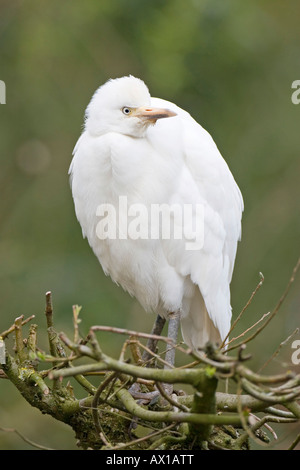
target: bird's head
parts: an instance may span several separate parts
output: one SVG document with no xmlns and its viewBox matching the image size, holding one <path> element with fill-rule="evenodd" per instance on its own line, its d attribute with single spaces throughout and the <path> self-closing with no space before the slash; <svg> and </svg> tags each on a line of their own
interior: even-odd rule
<svg viewBox="0 0 300 470">
<path fill-rule="evenodd" d="M 92 135 L 101 135 L 110 132 L 116 132 L 135 137 L 142 137 L 145 133 L 149 125 L 155 124 L 158 119 L 175 116 L 177 114 L 169 109 L 151 107 L 151 99 L 148 88 L 143 81 L 132 76 L 128 76 L 110 80 L 100 87 L 95 93 L 86 110 L 86 128 Z"/>
</svg>

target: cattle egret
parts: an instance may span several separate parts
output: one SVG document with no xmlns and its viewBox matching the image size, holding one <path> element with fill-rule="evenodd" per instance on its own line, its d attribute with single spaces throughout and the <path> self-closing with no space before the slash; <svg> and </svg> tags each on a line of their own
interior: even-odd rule
<svg viewBox="0 0 300 470">
<path fill-rule="evenodd" d="M 157 313 L 156 331 L 161 330 L 165 320 L 170 320 L 168 335 L 176 341 L 179 320 L 184 341 L 192 349 L 203 347 L 207 341 L 221 344 L 229 332 L 231 319 L 230 286 L 238 242 L 241 234 L 241 217 L 243 209 L 242 195 L 227 165 L 210 135 L 187 112 L 170 102 L 150 96 L 148 89 L 143 81 L 132 76 L 126 76 L 108 81 L 96 91 L 87 107 L 84 130 L 75 147 L 70 168 L 71 184 L 76 214 L 82 228 L 83 233 L 100 262 L 105 273 L 139 301 L 145 310 Z M 155 207 L 159 207 L 159 214 L 163 220 L 165 205 L 172 208 L 191 208 L 188 219 L 175 217 L 175 212 L 170 211 L 169 222 L 174 222 L 172 230 L 163 233 L 161 220 L 149 218 L 141 230 L 142 221 Z M 172 362 L 174 356 L 167 359 Z M 192 230 L 195 225 L 198 231 Z"/>
</svg>

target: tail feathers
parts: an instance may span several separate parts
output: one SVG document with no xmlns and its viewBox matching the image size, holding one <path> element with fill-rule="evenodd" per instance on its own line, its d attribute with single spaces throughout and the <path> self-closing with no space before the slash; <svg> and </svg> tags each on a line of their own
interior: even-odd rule
<svg viewBox="0 0 300 470">
<path fill-rule="evenodd" d="M 189 312 L 187 315 L 181 318 L 181 329 L 184 342 L 190 347 L 195 350 L 200 347 L 203 347 L 209 341 L 216 344 L 221 344 L 222 340 L 219 330 L 214 324 L 207 311 L 203 298 L 199 289 L 196 289 L 195 295 L 194 295 Z"/>
</svg>

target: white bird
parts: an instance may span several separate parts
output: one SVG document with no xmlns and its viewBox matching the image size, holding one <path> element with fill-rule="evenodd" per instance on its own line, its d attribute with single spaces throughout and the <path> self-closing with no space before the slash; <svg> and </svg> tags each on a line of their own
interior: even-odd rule
<svg viewBox="0 0 300 470">
<path fill-rule="evenodd" d="M 184 341 L 193 350 L 204 346 L 207 341 L 221 343 L 229 332 L 231 319 L 230 286 L 238 242 L 241 235 L 241 219 L 243 208 L 242 195 L 227 165 L 212 138 L 187 112 L 170 102 L 150 96 L 148 89 L 143 80 L 130 76 L 108 81 L 96 91 L 87 108 L 84 130 L 75 147 L 69 172 L 76 214 L 82 228 L 83 233 L 99 260 L 105 273 L 132 295 L 136 297 L 146 311 L 155 312 L 162 320 L 171 318 L 175 325 L 174 330 L 170 321 L 169 334 L 175 341 L 177 334 L 176 328 L 179 319 Z M 139 238 L 126 236 L 99 238 L 99 205 L 110 204 L 116 208 L 117 224 L 119 229 L 127 215 L 119 205 L 120 197 L 125 197 L 129 207 L 135 204 L 143 205 L 149 212 L 154 204 L 200 205 L 203 209 L 203 243 L 199 249 L 188 250 L 186 246 L 192 224 L 197 221 L 194 208 L 186 235 L 182 225 L 183 238 L 179 239 L 173 235 L 168 239 L 163 238 L 160 230 L 158 237 Z"/>
</svg>

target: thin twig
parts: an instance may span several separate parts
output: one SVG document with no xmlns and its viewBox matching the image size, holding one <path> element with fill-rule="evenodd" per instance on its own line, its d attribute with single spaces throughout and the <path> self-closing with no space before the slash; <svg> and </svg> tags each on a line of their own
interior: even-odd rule
<svg viewBox="0 0 300 470">
<path fill-rule="evenodd" d="M 98 388 L 94 396 L 92 403 L 92 413 L 96 430 L 98 431 L 100 437 L 106 446 L 108 442 L 99 419 L 99 412 L 98 405 L 100 398 L 101 394 L 105 389 L 108 384 L 115 378 L 117 374 L 115 373 L 114 373 L 110 375 L 105 379 L 103 381 Z"/>
<path fill-rule="evenodd" d="M 37 333 L 37 326 L 36 324 L 32 324 L 30 327 L 29 332 L 27 343 L 27 347 L 29 351 L 34 354 L 36 353 L 36 349 Z"/>
<path fill-rule="evenodd" d="M 15 336 L 16 350 L 20 363 L 22 363 L 27 359 L 27 355 L 24 349 L 24 346 L 22 334 L 22 323 L 24 318 L 23 314 L 15 319 Z"/>
<path fill-rule="evenodd" d="M 3 331 L 0 335 L 0 338 L 1 336 L 3 340 L 4 339 L 15 330 L 15 324 L 14 324 L 7 330 Z M 21 326 L 23 326 L 27 323 L 31 321 L 31 320 L 35 318 L 35 315 L 31 315 L 31 316 L 24 320 L 22 322 Z"/>
<path fill-rule="evenodd" d="M 147 361 L 142 363 L 147 364 L 148 364 L 155 358 L 164 365 L 170 367 L 170 364 L 162 358 L 161 359 L 160 354 L 162 354 L 165 352 L 163 351 L 159 354 L 157 354 L 152 351 L 146 346 L 145 346 L 141 343 L 139 343 L 140 347 L 145 350 L 148 354 L 148 357 L 151 357 Z M 174 366 L 171 366 L 171 368 L 174 368 Z"/>
<path fill-rule="evenodd" d="M 282 295 L 269 318 L 267 319 L 266 323 L 262 326 L 260 331 L 266 327 L 278 312 L 282 304 L 287 296 L 292 285 L 294 281 L 298 270 L 300 266 L 300 258 L 299 258 L 294 268 L 290 279 L 283 294 Z"/>
<path fill-rule="evenodd" d="M 14 433 L 17 435 L 28 444 L 31 446 L 32 446 L 41 450 L 54 450 L 54 449 L 40 445 L 41 444 L 38 444 L 26 437 L 16 429 L 12 428 L 6 428 L 0 427 L 0 431 L 1 431 L 9 433 Z"/>
<path fill-rule="evenodd" d="M 273 437 L 276 441 L 278 438 L 277 434 L 276 433 L 270 425 L 265 422 L 263 425 L 261 424 L 262 418 L 260 418 L 252 413 L 250 413 L 251 418 L 252 418 L 256 421 L 260 423 L 260 426 L 264 426 L 273 436 Z M 295 420 L 295 418 L 291 418 L 293 423 Z"/>
<path fill-rule="evenodd" d="M 142 365 L 143 363 L 142 355 L 140 349 L 141 344 L 136 337 L 130 337 L 130 339 L 126 341 L 127 345 L 131 346 L 130 347 L 131 354 L 135 363 L 138 365 Z"/>
<path fill-rule="evenodd" d="M 248 418 L 247 421 L 242 408 L 242 399 L 241 401 L 242 393 L 242 387 L 241 380 L 242 379 L 238 378 L 238 382 L 237 395 L 239 397 L 238 402 L 238 406 L 237 406 L 242 425 L 245 432 L 235 441 L 235 447 L 239 449 L 240 449 L 249 436 L 251 438 L 255 441 L 262 445 L 262 442 L 255 436 L 254 431 L 248 424 Z"/>
<path fill-rule="evenodd" d="M 269 414 L 272 415 L 273 415 L 286 418 L 295 418 L 295 416 L 293 413 L 280 409 L 278 409 L 274 407 L 267 407 L 264 411 Z"/>
<path fill-rule="evenodd" d="M 163 341 L 167 343 L 173 343 L 172 339 L 171 339 L 167 337 L 155 335 L 139 332 L 133 330 L 129 330 L 115 327 L 96 325 L 91 327 L 92 332 L 93 331 L 103 331 L 115 333 L 119 334 L 123 334 L 131 336 L 136 336 L 146 338 L 150 338 L 159 341 L 159 340 Z"/>
<path fill-rule="evenodd" d="M 260 281 L 253 292 L 252 293 L 248 301 L 236 319 L 233 323 L 228 333 L 223 341 L 220 349 L 222 349 L 224 347 L 229 336 L 237 324 L 240 320 L 243 314 L 247 308 L 248 308 L 252 301 L 254 297 L 262 285 L 264 281 L 264 277 L 262 273 L 259 273 L 260 277 L 261 277 Z"/>
<path fill-rule="evenodd" d="M 292 392 L 285 395 L 276 395 L 276 396 L 269 394 L 271 393 L 266 393 L 262 391 L 263 390 L 259 391 L 246 379 L 241 377 L 241 383 L 243 388 L 246 392 L 259 399 L 263 401 L 267 402 L 271 404 L 284 404 L 297 398 L 300 396 L 300 388 L 296 389 Z"/>
<path fill-rule="evenodd" d="M 248 328 L 238 336 L 231 339 L 227 344 L 228 345 L 240 338 L 250 331 L 265 319 L 270 313 L 269 311 L 268 313 L 264 314 L 263 315 L 260 319 Z M 236 348 L 238 346 L 235 346 L 228 348 L 227 351 L 228 352 Z M 247 339 L 245 342 L 241 343 L 238 344 L 240 345 L 244 344 L 249 341 Z"/>
<path fill-rule="evenodd" d="M 298 435 L 291 445 L 288 449 L 289 450 L 294 450 L 299 443 L 300 441 L 300 434 L 298 434 Z"/>
<path fill-rule="evenodd" d="M 267 416 L 262 417 L 259 421 L 252 425 L 248 430 L 250 433 L 252 438 L 261 445 L 267 446 L 270 444 L 265 443 L 259 439 L 254 435 L 255 432 L 263 426 L 266 426 L 266 423 L 270 422 L 277 423 L 291 423 L 295 422 L 295 419 L 286 418 L 273 416 L 265 415 Z M 237 439 L 235 443 L 237 447 L 243 444 L 247 438 L 248 437 L 244 434 Z M 274 435 L 273 432 L 275 431 L 271 430 L 272 434 Z M 267 428 L 270 430 L 270 427 Z"/>
<path fill-rule="evenodd" d="M 296 274 L 300 266 L 300 258 L 299 258 L 294 268 L 290 279 L 287 285 L 285 290 L 275 307 L 271 314 L 272 315 L 269 315 L 265 323 L 259 328 L 251 336 L 241 343 L 239 343 L 236 345 L 228 349 L 228 351 L 229 351 L 240 346 L 240 345 L 244 343 L 244 344 L 254 339 L 270 322 L 275 316 L 278 312 L 282 304 L 287 296 L 292 284 L 293 284 L 294 280 L 295 280 Z"/>
<path fill-rule="evenodd" d="M 46 303 L 45 312 L 47 323 L 47 327 L 53 327 L 53 311 L 52 300 L 52 296 L 51 291 L 47 291 L 45 295 L 46 299 Z"/>
<path fill-rule="evenodd" d="M 109 450 L 119 450 L 123 449 L 127 447 L 130 447 L 137 444 L 145 441 L 172 429 L 176 426 L 176 424 L 172 424 L 168 426 L 155 432 L 149 434 L 140 438 L 136 439 L 125 444 L 126 443 L 118 444 L 117 446 L 111 447 L 110 446 Z"/>
<path fill-rule="evenodd" d="M 123 362 L 124 361 L 125 353 L 127 348 L 131 343 L 131 339 L 126 339 L 124 343 L 123 344 L 119 357 L 119 360 Z M 135 359 L 134 357 L 134 362 L 136 362 Z"/>
<path fill-rule="evenodd" d="M 112 392 L 114 393 L 111 393 L 114 385 L 115 381 L 112 382 L 110 388 L 107 393 L 106 396 L 103 401 L 107 402 L 110 400 L 112 400 L 117 393 L 117 392 L 123 388 L 127 387 L 128 384 L 131 383 L 131 379 L 129 377 L 124 383 L 120 383 L 122 384 Z"/>
<path fill-rule="evenodd" d="M 285 346 L 295 334 L 298 334 L 299 330 L 299 328 L 296 328 L 291 335 L 288 336 L 285 340 L 281 342 L 277 348 L 271 356 L 258 370 L 258 372 L 260 372 L 273 360 L 277 357 L 281 350 L 283 346 Z"/>
<path fill-rule="evenodd" d="M 72 309 L 73 313 L 73 318 L 74 336 L 74 341 L 75 343 L 79 341 L 79 328 L 78 326 L 81 321 L 79 318 L 79 315 L 82 307 L 77 305 L 73 305 Z"/>
</svg>

